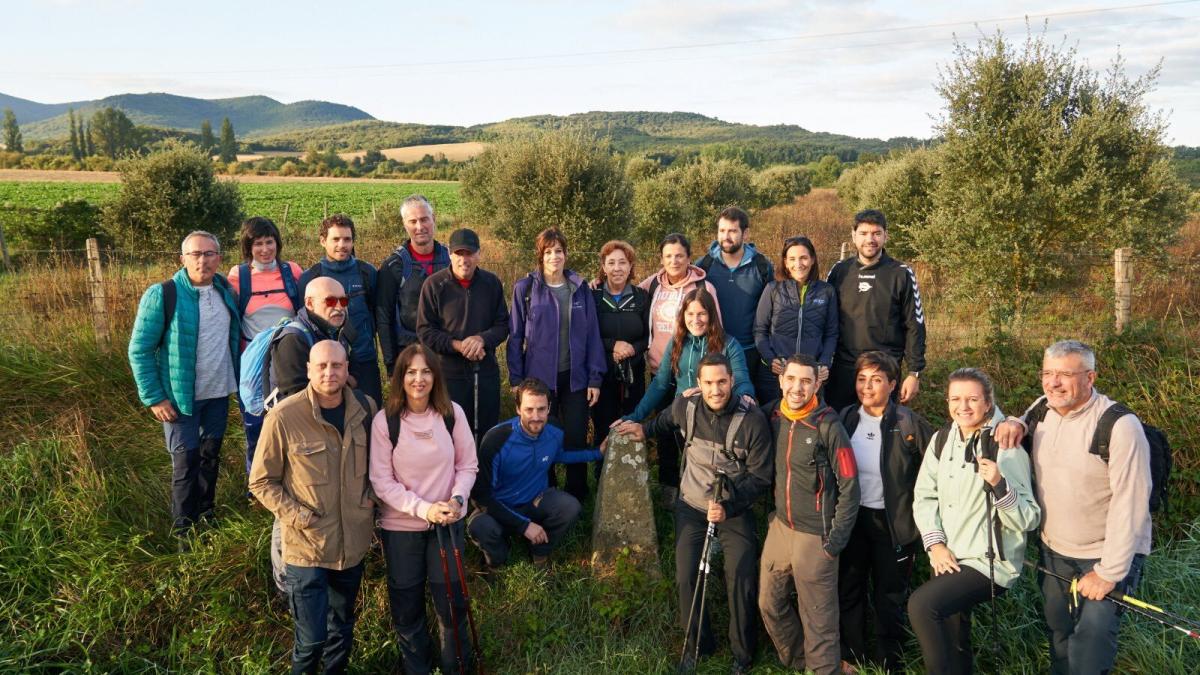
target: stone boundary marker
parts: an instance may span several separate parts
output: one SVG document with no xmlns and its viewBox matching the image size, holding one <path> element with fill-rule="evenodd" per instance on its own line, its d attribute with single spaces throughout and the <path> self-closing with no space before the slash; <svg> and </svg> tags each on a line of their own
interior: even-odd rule
<svg viewBox="0 0 1200 675">
<path fill-rule="evenodd" d="M 649 469 L 646 443 L 613 433 L 609 435 L 608 446 L 599 483 L 593 519 L 592 542 L 592 565 L 609 565 L 615 562 L 623 550 L 629 548 L 630 556 L 645 573 L 654 578 L 660 577 L 657 537 L 649 486 Z"/>
</svg>

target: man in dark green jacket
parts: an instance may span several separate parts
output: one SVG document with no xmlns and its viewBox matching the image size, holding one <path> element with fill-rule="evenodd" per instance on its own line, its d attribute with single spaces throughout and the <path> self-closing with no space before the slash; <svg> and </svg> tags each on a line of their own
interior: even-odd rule
<svg viewBox="0 0 1200 675">
<path fill-rule="evenodd" d="M 859 490 L 854 451 L 837 414 L 817 398 L 818 363 L 806 354 L 790 356 L 779 378 L 783 399 L 766 407 L 775 444 L 775 504 L 760 564 L 759 607 L 782 664 L 798 671 L 809 669 L 820 675 L 840 672 L 838 593 L 838 557 L 848 542 L 858 510 Z"/>
<path fill-rule="evenodd" d="M 150 286 L 141 298 L 127 351 L 140 399 L 163 425 L 167 447 L 172 459 L 172 512 L 174 532 L 182 538 L 199 522 L 213 517 L 220 448 L 226 427 L 229 395 L 236 392 L 240 333 L 237 304 L 227 281 L 217 273 L 221 263 L 219 240 L 210 233 L 195 230 L 184 239 L 181 248 L 182 269 L 168 281 Z"/>
</svg>

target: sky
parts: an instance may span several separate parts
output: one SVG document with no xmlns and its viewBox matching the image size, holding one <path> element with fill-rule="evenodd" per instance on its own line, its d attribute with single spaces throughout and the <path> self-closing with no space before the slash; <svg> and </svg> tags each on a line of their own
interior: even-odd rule
<svg viewBox="0 0 1200 675">
<path fill-rule="evenodd" d="M 1133 0 L 1044 0 L 1037 2 L 818 0 L 656 0 L 464 2 L 376 2 L 112 0 L 31 0 L 7 6 L 0 50 L 0 92 L 45 103 L 85 100 L 123 93 L 165 92 L 207 99 L 262 94 L 284 102 L 313 99 L 349 104 L 389 121 L 468 125 L 522 116 L 608 110 L 686 111 L 749 124 L 795 124 L 811 130 L 877 138 L 933 136 L 943 106 L 935 88 L 941 71 L 953 62 L 956 41 L 969 46 L 999 30 L 1016 43 L 1025 40 L 1028 26 L 1055 45 L 1074 49 L 1091 68 L 1104 72 L 1119 55 L 1129 77 L 1142 77 L 1161 64 L 1157 82 L 1146 103 L 1166 117 L 1168 144 L 1200 144 L 1200 0 L 1137 3 Z"/>
</svg>

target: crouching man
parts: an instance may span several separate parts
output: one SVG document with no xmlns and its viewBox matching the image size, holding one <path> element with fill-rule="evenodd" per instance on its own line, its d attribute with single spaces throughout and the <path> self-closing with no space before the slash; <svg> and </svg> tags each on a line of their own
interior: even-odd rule
<svg viewBox="0 0 1200 675">
<path fill-rule="evenodd" d="M 471 494 L 477 508 L 468 520 L 467 533 L 483 552 L 490 571 L 507 563 L 510 549 L 509 536 L 522 535 L 529 543 L 533 563 L 541 568 L 547 565 L 549 556 L 579 517 L 581 506 L 578 500 L 568 493 L 549 487 L 548 469 L 555 463 L 567 464 L 600 461 L 603 455 L 597 450 L 565 450 L 563 446 L 563 430 L 548 423 L 551 391 L 537 378 L 526 378 L 516 390 L 518 416 L 495 426 L 484 435 L 478 452 L 479 472 Z"/>
<path fill-rule="evenodd" d="M 349 364 L 345 348 L 336 341 L 327 340 L 316 343 L 308 354 L 309 387 L 279 403 L 267 413 L 250 474 L 250 491 L 281 522 L 288 596 L 294 622 L 292 673 L 315 673 L 322 664 L 326 673 L 344 673 L 352 647 L 355 603 L 363 575 L 363 560 L 372 539 L 374 505 L 368 479 L 370 423 L 376 411 L 373 401 L 347 387 Z"/>
</svg>

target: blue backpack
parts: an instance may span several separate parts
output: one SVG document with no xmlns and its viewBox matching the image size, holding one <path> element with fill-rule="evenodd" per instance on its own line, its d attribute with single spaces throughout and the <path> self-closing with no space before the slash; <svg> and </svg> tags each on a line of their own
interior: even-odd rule
<svg viewBox="0 0 1200 675">
<path fill-rule="evenodd" d="M 246 412 L 255 415 L 262 415 L 276 403 L 276 387 L 270 372 L 270 360 L 274 346 L 286 331 L 298 332 L 307 339 L 310 347 L 314 342 L 314 338 L 308 327 L 301 322 L 293 319 L 283 319 L 272 328 L 260 332 L 251 340 L 241 355 L 239 385 L 239 395 Z"/>
</svg>

